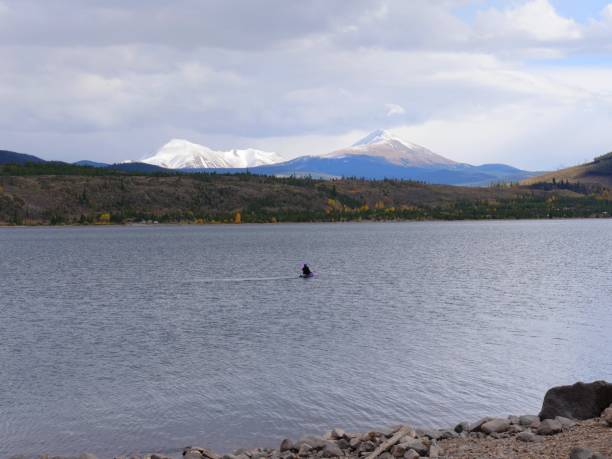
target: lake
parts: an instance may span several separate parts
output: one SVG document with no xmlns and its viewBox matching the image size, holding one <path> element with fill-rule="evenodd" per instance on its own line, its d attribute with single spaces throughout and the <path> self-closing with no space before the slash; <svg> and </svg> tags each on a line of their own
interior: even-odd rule
<svg viewBox="0 0 612 459">
<path fill-rule="evenodd" d="M 94 452 L 103 458 L 136 451 L 176 453 L 189 444 L 226 452 L 239 447 L 276 446 L 283 437 L 296 438 L 306 433 L 320 434 L 333 426 L 357 431 L 404 422 L 423 427 L 444 427 L 490 415 L 538 413 L 545 390 L 554 385 L 612 378 L 612 220 L 439 222 L 269 225 L 24 228 L 0 228 L 0 458 L 15 454 Z M 318 275 L 313 280 L 296 277 L 305 260 Z"/>
</svg>

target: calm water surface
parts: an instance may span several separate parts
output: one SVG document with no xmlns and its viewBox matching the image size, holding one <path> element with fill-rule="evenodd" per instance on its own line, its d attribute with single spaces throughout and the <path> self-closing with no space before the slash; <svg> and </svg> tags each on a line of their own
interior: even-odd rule
<svg viewBox="0 0 612 459">
<path fill-rule="evenodd" d="M 336 425 L 355 430 L 406 422 L 421 426 L 444 426 L 485 415 L 537 413 L 546 388 L 579 380 L 612 379 L 612 220 L 553 221 L 170 227 L 44 228 L 0 229 L 0 458 L 15 454 L 95 452 L 102 457 L 137 451 L 176 453 L 184 446 L 198 443 L 224 452 L 237 447 L 276 446 L 282 437 L 321 432 Z M 319 276 L 307 281 L 296 277 L 301 262 L 308 261 Z"/>
</svg>

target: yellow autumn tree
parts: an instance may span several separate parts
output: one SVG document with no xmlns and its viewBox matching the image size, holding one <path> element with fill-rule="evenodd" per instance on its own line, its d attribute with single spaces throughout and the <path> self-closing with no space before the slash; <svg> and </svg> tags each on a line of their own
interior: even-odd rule
<svg viewBox="0 0 612 459">
<path fill-rule="evenodd" d="M 98 219 L 98 223 L 103 224 L 109 224 L 111 219 L 111 217 L 110 213 L 103 213 L 99 215 Z"/>
<path fill-rule="evenodd" d="M 241 224 L 241 214 L 238 210 L 234 215 L 234 223 L 237 224 Z"/>
</svg>

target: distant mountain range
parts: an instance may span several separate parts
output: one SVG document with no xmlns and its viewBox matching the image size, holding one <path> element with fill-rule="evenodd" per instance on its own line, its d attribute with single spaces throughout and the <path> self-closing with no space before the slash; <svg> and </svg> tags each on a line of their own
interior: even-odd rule
<svg viewBox="0 0 612 459">
<path fill-rule="evenodd" d="M 283 162 L 283 160 L 278 154 L 250 148 L 241 150 L 237 149 L 226 151 L 219 151 L 181 139 L 173 139 L 162 147 L 157 153 L 139 162 L 151 164 L 170 169 L 192 169 L 199 168 L 203 169 L 226 168 L 246 168 Z"/>
<path fill-rule="evenodd" d="M 479 166 L 456 162 L 442 156 L 422 146 L 409 142 L 384 130 L 376 130 L 351 146 L 330 153 L 316 156 L 304 156 L 283 162 L 276 153 L 250 149 L 221 152 L 183 140 L 172 140 L 151 157 L 143 159 L 140 162 L 193 172 L 202 172 L 214 170 L 221 172 L 244 172 L 248 168 L 250 173 L 281 176 L 310 176 L 320 178 L 360 177 L 368 179 L 408 179 L 433 183 L 459 185 L 485 185 L 495 182 L 518 181 L 538 174 L 502 164 L 487 164 Z"/>
<path fill-rule="evenodd" d="M 135 162 L 112 164 L 97 162 L 85 160 L 75 162 L 71 164 L 75 166 L 99 168 L 106 168 L 120 171 L 142 173 L 169 172 L 169 169 L 150 164 Z M 40 164 L 44 163 L 49 164 L 70 164 L 59 161 L 48 161 L 32 155 L 20 153 L 4 150 L 0 150 L 0 165 L 5 164 L 24 164 L 31 163 Z"/>
<path fill-rule="evenodd" d="M 23 164 L 28 162 L 37 163 L 42 163 L 46 161 L 33 155 L 20 153 L 4 150 L 0 150 L 0 164 Z"/>
<path fill-rule="evenodd" d="M 498 182 L 516 182 L 539 174 L 502 164 L 486 164 L 478 166 L 452 161 L 424 147 L 407 141 L 384 130 L 376 130 L 351 146 L 322 155 L 304 156 L 284 162 L 279 154 L 253 149 L 239 149 L 219 151 L 181 139 L 174 139 L 163 146 L 153 155 L 136 162 L 128 161 L 118 164 L 108 164 L 90 161 L 78 161 L 76 165 L 91 167 L 105 167 L 134 172 L 161 172 L 169 170 L 188 172 L 203 172 L 236 173 L 249 171 L 254 174 L 281 176 L 309 176 L 327 179 L 331 178 L 352 177 L 371 179 L 407 179 L 440 184 L 480 186 Z M 13 160 L 28 161 L 25 157 L 16 157 L 17 153 L 11 152 Z M 39 162 L 43 159 L 30 156 Z"/>
</svg>

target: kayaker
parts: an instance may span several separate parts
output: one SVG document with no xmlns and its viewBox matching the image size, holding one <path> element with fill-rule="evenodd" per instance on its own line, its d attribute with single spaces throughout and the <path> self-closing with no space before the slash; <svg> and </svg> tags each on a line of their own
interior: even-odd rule
<svg viewBox="0 0 612 459">
<path fill-rule="evenodd" d="M 308 276 L 312 274 L 312 273 L 310 269 L 307 264 L 304 264 L 302 268 L 303 277 L 304 276 Z"/>
</svg>

